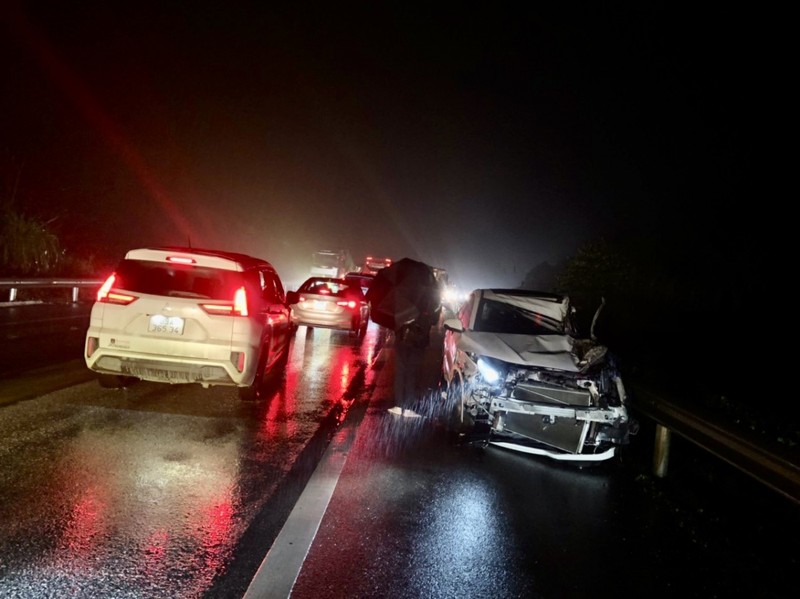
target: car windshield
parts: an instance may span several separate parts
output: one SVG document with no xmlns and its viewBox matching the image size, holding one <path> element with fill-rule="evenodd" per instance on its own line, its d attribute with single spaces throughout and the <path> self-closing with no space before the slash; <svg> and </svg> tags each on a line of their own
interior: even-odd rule
<svg viewBox="0 0 800 599">
<path fill-rule="evenodd" d="M 241 273 L 219 269 L 142 260 L 123 260 L 116 270 L 116 287 L 132 292 L 156 295 L 204 298 L 219 300 L 229 300 L 233 295 L 233 290 L 242 285 Z"/>
<path fill-rule="evenodd" d="M 564 333 L 564 325 L 554 319 L 524 308 L 493 300 L 484 299 L 479 308 L 474 327 L 474 331 L 485 332 L 530 335 L 536 335 L 558 333 Z"/>
</svg>

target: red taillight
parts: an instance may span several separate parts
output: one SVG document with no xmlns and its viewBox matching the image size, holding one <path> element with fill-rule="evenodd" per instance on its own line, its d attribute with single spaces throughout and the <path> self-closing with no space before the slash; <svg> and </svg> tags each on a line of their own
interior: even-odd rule
<svg viewBox="0 0 800 599">
<path fill-rule="evenodd" d="M 234 294 L 233 303 L 201 304 L 201 308 L 208 313 L 214 315 L 248 316 L 248 309 L 246 291 L 244 287 L 240 287 Z"/>
<path fill-rule="evenodd" d="M 337 301 L 337 305 L 345 307 L 352 309 L 355 309 L 357 305 L 357 302 L 353 300 L 346 301 L 344 300 L 339 300 L 341 301 Z"/>
<path fill-rule="evenodd" d="M 317 291 L 318 294 L 323 295 L 328 295 L 330 294 L 330 290 L 327 288 L 322 288 Z"/>
<path fill-rule="evenodd" d="M 112 273 L 106 280 L 98 291 L 97 296 L 97 301 L 99 302 L 123 305 L 127 305 L 138 299 L 137 297 L 114 290 L 111 290 L 116 279 L 116 275 Z"/>
<path fill-rule="evenodd" d="M 244 316 L 248 316 L 248 311 L 247 298 L 246 291 L 244 287 L 240 287 L 235 293 L 234 298 L 234 312 L 239 315 Z"/>
<path fill-rule="evenodd" d="M 97 293 L 97 301 L 103 301 L 106 297 L 114 282 L 116 278 L 115 272 L 107 278 L 100 288 Z"/>
</svg>

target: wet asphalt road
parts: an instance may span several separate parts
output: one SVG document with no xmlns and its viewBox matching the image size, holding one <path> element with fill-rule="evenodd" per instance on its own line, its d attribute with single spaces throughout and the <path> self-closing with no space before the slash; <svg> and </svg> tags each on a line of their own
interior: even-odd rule
<svg viewBox="0 0 800 599">
<path fill-rule="evenodd" d="M 267 401 L 241 403 L 234 388 L 160 385 L 140 382 L 124 390 L 101 389 L 93 379 L 53 393 L 0 407 L 0 523 L 0 597 L 172 597 L 241 596 L 272 539 L 252 534 L 260 525 L 269 531 L 271 515 L 276 530 L 313 469 L 330 436 L 351 405 L 366 393 L 365 371 L 381 344 L 376 326 L 361 343 L 353 340 L 345 333 L 301 328 L 294 340 L 286 376 L 273 383 L 274 393 Z"/>
<path fill-rule="evenodd" d="M 0 597 L 180 597 L 239 598 L 245 594 L 313 474 L 333 456 L 341 461 L 341 472 L 301 570 L 291 573 L 292 598 L 355 597 L 794 597 L 800 554 L 794 543 L 800 529 L 798 508 L 676 438 L 667 480 L 650 476 L 652 433 L 646 425 L 619 462 L 584 470 L 498 449 L 454 445 L 434 414 L 422 419 L 402 419 L 386 412 L 392 405 L 393 354 L 373 326 L 363 344 L 329 331 L 298 332 L 287 372 L 269 401 L 243 405 L 232 388 L 166 387 L 142 382 L 125 391 L 103 390 L 93 382 L 70 382 L 66 389 L 0 407 Z M 435 386 L 437 364 L 434 344 L 423 377 L 423 386 Z"/>
<path fill-rule="evenodd" d="M 395 597 L 406 598 L 517 597 L 524 598 L 687 597 L 795 597 L 800 551 L 794 542 L 800 529 L 799 507 L 680 439 L 675 439 L 670 477 L 658 480 L 651 475 L 653 427 L 647 423 L 620 460 L 583 469 L 493 447 L 480 448 L 455 444 L 435 414 L 422 419 L 400 418 L 386 411 L 391 407 L 392 362 L 390 345 L 383 370 L 376 378 L 372 399 L 344 457 L 344 466 L 315 538 L 291 591 L 292 599 Z M 279 597 L 260 587 L 261 597 Z M 435 368 L 427 373 L 428 383 L 435 381 Z"/>
</svg>

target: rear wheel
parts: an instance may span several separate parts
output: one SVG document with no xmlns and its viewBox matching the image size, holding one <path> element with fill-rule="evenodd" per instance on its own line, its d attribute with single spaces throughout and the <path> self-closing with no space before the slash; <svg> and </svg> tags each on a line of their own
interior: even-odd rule
<svg viewBox="0 0 800 599">
<path fill-rule="evenodd" d="M 364 322 L 359 319 L 354 319 L 351 324 L 351 328 L 349 332 L 350 336 L 359 339 L 363 337 L 366 331 L 366 322 Z"/>
<path fill-rule="evenodd" d="M 259 357 L 258 366 L 253 381 L 249 386 L 243 387 L 238 387 L 239 398 L 243 401 L 255 401 L 261 398 L 263 394 L 264 380 L 266 364 L 266 351 L 262 351 Z"/>
<path fill-rule="evenodd" d="M 259 359 L 257 371 L 252 384 L 246 387 L 238 387 L 238 393 L 241 400 L 246 401 L 255 401 L 264 398 L 267 394 L 270 382 L 273 378 L 277 380 L 278 376 L 284 372 L 287 366 L 290 346 L 288 339 L 281 355 L 268 370 L 267 363 L 267 348 L 263 349 L 262 354 Z"/>
</svg>

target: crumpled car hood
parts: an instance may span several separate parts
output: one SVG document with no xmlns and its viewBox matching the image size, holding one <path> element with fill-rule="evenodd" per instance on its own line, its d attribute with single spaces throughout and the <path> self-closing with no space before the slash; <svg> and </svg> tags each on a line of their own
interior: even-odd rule
<svg viewBox="0 0 800 599">
<path fill-rule="evenodd" d="M 457 345 L 461 350 L 501 360 L 513 364 L 562 370 L 569 372 L 580 372 L 582 366 L 574 352 L 575 341 L 571 336 L 557 334 L 539 335 L 524 335 L 501 333 L 466 331 L 460 335 Z"/>
</svg>

